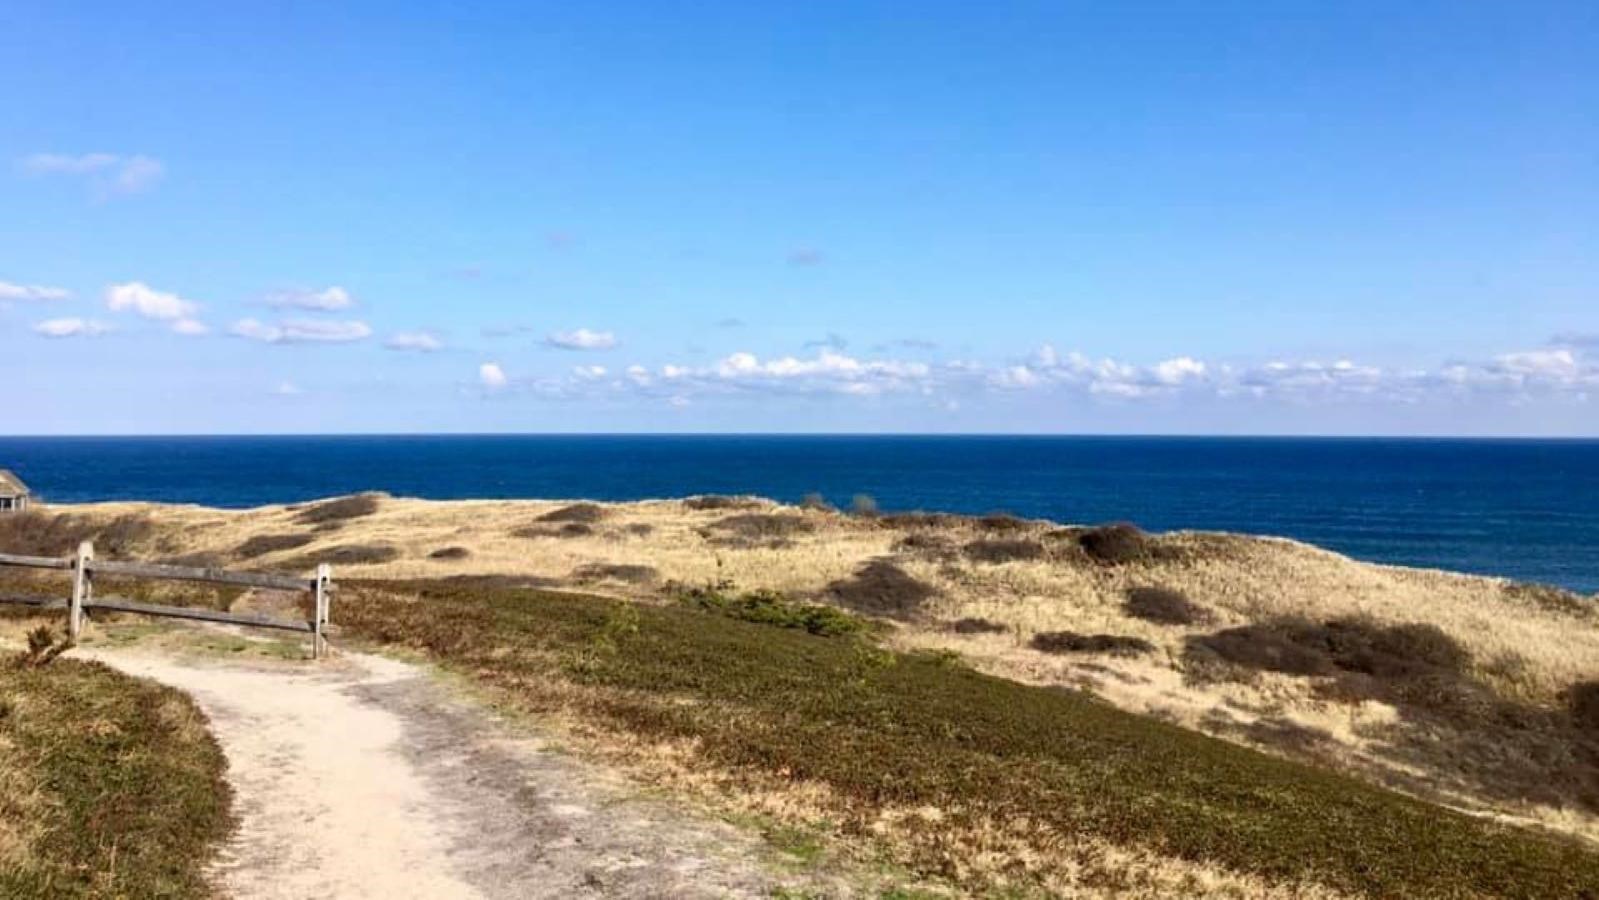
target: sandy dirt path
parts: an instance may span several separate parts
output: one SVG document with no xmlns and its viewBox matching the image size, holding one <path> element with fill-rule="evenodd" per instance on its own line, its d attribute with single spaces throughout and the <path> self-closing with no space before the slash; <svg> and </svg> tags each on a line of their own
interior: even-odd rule
<svg viewBox="0 0 1599 900">
<path fill-rule="evenodd" d="M 189 692 L 207 713 L 228 760 L 240 826 L 215 874 L 219 887 L 234 898 L 353 898 L 768 897 L 778 885 L 816 891 L 820 886 L 777 869 L 765 844 L 727 824 L 694 816 L 663 801 L 641 798 L 619 780 L 511 730 L 475 705 L 453 695 L 417 666 L 374 655 L 348 654 L 319 667 L 172 657 L 145 652 L 97 650 L 84 655 Z M 818 893 L 844 894 L 834 885 Z"/>
</svg>

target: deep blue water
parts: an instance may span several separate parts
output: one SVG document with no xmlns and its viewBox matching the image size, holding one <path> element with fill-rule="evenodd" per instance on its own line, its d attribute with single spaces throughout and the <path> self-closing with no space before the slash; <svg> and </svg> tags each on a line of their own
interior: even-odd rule
<svg viewBox="0 0 1599 900">
<path fill-rule="evenodd" d="M 793 501 L 814 490 L 843 505 L 856 493 L 872 494 L 884 510 L 921 509 L 983 514 L 998 510 L 1074 523 L 1129 520 L 1154 530 L 1193 528 L 1287 535 L 1370 560 L 1502 575 L 1599 592 L 1599 441 L 1075 437 L 521 436 L 0 438 L 0 468 L 14 468 L 42 497 L 59 502 L 138 498 L 234 507 L 300 500 L 373 489 L 429 498 L 585 498 L 617 500 L 709 493 L 750 493 Z"/>
</svg>

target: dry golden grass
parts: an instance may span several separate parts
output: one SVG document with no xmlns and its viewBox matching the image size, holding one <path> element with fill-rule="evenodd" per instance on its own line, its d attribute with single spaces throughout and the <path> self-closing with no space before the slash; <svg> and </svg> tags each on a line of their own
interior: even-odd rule
<svg viewBox="0 0 1599 900">
<path fill-rule="evenodd" d="M 1547 722 L 1558 716 L 1561 691 L 1599 676 L 1599 603 L 1476 576 L 1366 564 L 1289 540 L 1192 533 L 1161 537 L 1156 552 L 1124 564 L 1100 564 L 1083 553 L 1072 532 L 1045 523 L 937 518 L 909 522 L 758 503 L 723 509 L 671 500 L 606 505 L 582 522 L 544 520 L 570 503 L 531 501 L 426 501 L 382 497 L 370 514 L 308 526 L 302 506 L 223 511 L 197 507 L 118 503 L 72 507 L 72 513 L 107 520 L 144 513 L 158 525 L 145 539 L 152 553 L 213 556 L 253 568 L 300 567 L 349 547 L 390 546 L 399 554 L 389 562 L 339 566 L 338 577 L 427 578 L 490 575 L 637 597 L 658 596 L 672 584 L 731 582 L 741 589 L 769 589 L 829 602 L 828 586 L 846 581 L 871 560 L 889 560 L 937 593 L 896 626 L 891 641 L 899 647 L 953 650 L 984 671 L 1031 683 L 1082 685 L 1122 708 L 1158 716 L 1208 733 L 1361 775 L 1463 809 L 1599 840 L 1599 794 L 1593 750 Z M 1185 657 L 1189 639 L 1227 628 L 1288 618 L 1319 621 L 1362 617 L 1380 625 L 1428 622 L 1470 654 L 1466 677 L 1521 712 L 1518 722 L 1432 716 L 1377 700 L 1329 696 L 1325 680 L 1267 672 L 1210 672 Z M 1028 646 L 1035 634 L 1053 631 L 1123 635 L 1149 640 L 1156 652 L 1136 657 L 1041 653 Z M 1166 625 L 1129 616 L 1123 608 L 1128 591 L 1142 586 L 1177 589 L 1210 616 L 1204 625 Z M 962 547 L 1000 540 L 1037 542 L 1045 550 L 1038 558 L 991 562 L 988 543 L 969 555 Z M 305 545 L 240 559 L 237 551 L 253 537 L 306 534 Z M 731 516 L 801 517 L 808 527 L 716 528 Z M 1007 627 L 1001 633 L 955 633 L 948 624 L 975 617 Z M 649 566 L 654 580 L 606 578 L 606 566 Z M 431 558 L 435 551 L 457 547 L 470 551 L 466 558 Z"/>
</svg>

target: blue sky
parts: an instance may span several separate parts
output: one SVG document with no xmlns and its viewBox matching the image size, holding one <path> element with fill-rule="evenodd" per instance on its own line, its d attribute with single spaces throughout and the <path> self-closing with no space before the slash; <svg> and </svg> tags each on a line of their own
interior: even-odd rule
<svg viewBox="0 0 1599 900">
<path fill-rule="evenodd" d="M 540 4 L 95 4 L 10 2 L 0 7 L 0 364 L 7 433 L 495 431 L 803 431 L 1457 434 L 1599 435 L 1599 7 L 1591 3 L 860 3 Z"/>
</svg>

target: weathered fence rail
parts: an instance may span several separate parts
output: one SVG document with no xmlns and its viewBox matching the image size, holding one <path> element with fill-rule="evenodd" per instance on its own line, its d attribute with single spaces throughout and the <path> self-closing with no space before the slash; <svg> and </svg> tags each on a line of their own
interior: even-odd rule
<svg viewBox="0 0 1599 900">
<path fill-rule="evenodd" d="M 74 577 L 71 597 L 0 597 L 0 602 L 46 609 L 67 608 L 69 632 L 74 641 L 80 636 L 87 610 L 132 613 L 306 633 L 312 636 L 314 657 L 319 659 L 327 655 L 326 628 L 329 624 L 332 585 L 331 566 L 322 563 L 312 578 L 266 573 L 237 572 L 214 568 L 103 560 L 95 560 L 92 542 L 83 542 L 74 557 L 60 558 L 0 553 L 0 567 L 72 571 Z M 243 613 L 147 603 L 116 597 L 95 597 L 94 578 L 97 574 L 127 578 L 184 581 L 308 593 L 314 598 L 312 619 L 300 621 Z"/>
</svg>

